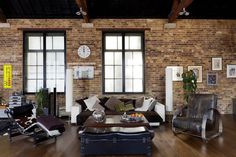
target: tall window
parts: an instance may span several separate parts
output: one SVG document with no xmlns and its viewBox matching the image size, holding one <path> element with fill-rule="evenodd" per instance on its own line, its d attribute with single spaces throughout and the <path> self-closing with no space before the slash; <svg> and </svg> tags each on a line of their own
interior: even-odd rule
<svg viewBox="0 0 236 157">
<path fill-rule="evenodd" d="M 103 92 L 106 93 L 144 93 L 144 56 L 143 33 L 104 33 L 103 36 Z"/>
<path fill-rule="evenodd" d="M 65 68 L 65 32 L 59 33 L 50 33 L 46 32 L 38 33 L 30 32 L 32 33 L 24 33 L 24 92 L 28 93 L 32 93 L 36 92 L 41 88 L 48 88 L 51 92 L 55 86 L 57 88 L 57 92 L 64 92 Z"/>
</svg>

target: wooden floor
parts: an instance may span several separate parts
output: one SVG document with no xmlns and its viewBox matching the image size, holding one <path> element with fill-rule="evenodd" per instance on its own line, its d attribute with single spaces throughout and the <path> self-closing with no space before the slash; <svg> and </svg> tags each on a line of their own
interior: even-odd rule
<svg viewBox="0 0 236 157">
<path fill-rule="evenodd" d="M 195 137 L 191 137 L 187 135 L 182 135 L 174 136 L 171 130 L 170 124 L 166 124 L 159 127 L 155 129 L 155 136 L 153 140 L 153 151 L 152 156 L 155 157 L 236 157 L 236 120 L 230 115 L 224 115 L 223 118 L 224 131 L 222 136 L 218 138 L 212 140 L 207 143 L 203 143 L 201 139 Z M 77 136 L 76 131 L 77 127 L 72 125 L 72 126 L 67 124 L 66 132 L 58 138 L 57 142 L 54 142 L 54 140 L 47 141 L 35 147 L 32 142 L 30 138 L 23 136 L 19 136 L 14 138 L 12 143 L 9 143 L 7 136 L 3 137 L 0 137 L 0 157 L 80 157 L 80 142 Z"/>
</svg>

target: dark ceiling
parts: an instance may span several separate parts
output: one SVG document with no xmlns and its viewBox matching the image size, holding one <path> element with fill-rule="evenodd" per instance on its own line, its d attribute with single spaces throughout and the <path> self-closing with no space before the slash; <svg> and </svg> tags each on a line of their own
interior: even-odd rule
<svg viewBox="0 0 236 157">
<path fill-rule="evenodd" d="M 87 0 L 88 10 L 90 19 L 103 18 L 151 18 L 168 18 L 168 15 L 171 9 L 172 0 Z M 83 18 L 75 14 L 79 10 L 74 0 L 0 0 L 0 7 L 5 15 L 8 19 L 13 18 Z M 186 10 L 190 12 L 190 16 L 179 16 L 179 18 L 202 19 L 236 19 L 236 11 L 234 3 L 235 0 L 195 0 Z"/>
</svg>

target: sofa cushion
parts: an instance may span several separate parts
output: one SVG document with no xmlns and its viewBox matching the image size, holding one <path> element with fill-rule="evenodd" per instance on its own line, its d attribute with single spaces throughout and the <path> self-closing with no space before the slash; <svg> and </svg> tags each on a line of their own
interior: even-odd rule
<svg viewBox="0 0 236 157">
<path fill-rule="evenodd" d="M 79 104 L 80 104 L 83 111 L 86 110 L 87 107 L 84 101 L 84 100 L 88 98 L 89 97 L 85 97 L 85 98 L 77 100 L 75 101 Z"/>
<path fill-rule="evenodd" d="M 113 96 L 108 99 L 110 100 L 107 100 L 106 104 L 105 102 L 105 106 L 111 110 L 115 111 L 115 105 L 124 103 L 115 97 Z"/>
<path fill-rule="evenodd" d="M 100 105 L 106 109 L 104 110 L 108 110 L 110 109 L 106 107 L 105 104 L 107 101 L 108 99 L 109 101 L 109 97 L 101 97 L 103 98 L 99 98 L 100 102 Z"/>
<path fill-rule="evenodd" d="M 141 98 L 137 98 L 135 101 L 135 105 L 134 106 L 135 108 L 139 108 L 142 107 L 144 99 L 144 97 L 139 97 Z"/>
<path fill-rule="evenodd" d="M 153 99 L 150 104 L 150 107 L 149 105 L 148 111 L 152 111 L 154 108 L 157 102 L 157 100 Z"/>
<path fill-rule="evenodd" d="M 135 109 L 135 111 L 148 111 L 149 108 L 153 99 L 154 98 L 151 98 L 144 100 L 143 105 L 140 107 Z"/>
<path fill-rule="evenodd" d="M 95 110 L 105 110 L 105 108 L 104 107 L 100 105 L 99 101 L 96 101 L 96 102 L 92 109 Z"/>
<path fill-rule="evenodd" d="M 94 111 L 93 106 L 97 103 L 95 102 L 100 102 L 100 100 L 96 97 L 98 96 L 91 96 L 93 97 L 89 97 L 89 98 L 84 100 L 84 101 L 86 105 L 88 110 L 89 109 L 90 111 Z"/>
</svg>

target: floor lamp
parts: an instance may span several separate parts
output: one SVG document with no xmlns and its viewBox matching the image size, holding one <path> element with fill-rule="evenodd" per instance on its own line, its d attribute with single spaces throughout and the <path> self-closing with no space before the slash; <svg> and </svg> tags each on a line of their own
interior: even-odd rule
<svg viewBox="0 0 236 157">
<path fill-rule="evenodd" d="M 166 111 L 168 112 L 172 112 L 173 110 L 173 88 L 172 73 L 172 69 L 170 68 L 166 68 L 165 71 L 166 76 L 165 78 L 165 82 L 166 96 L 165 101 L 166 99 Z"/>
<path fill-rule="evenodd" d="M 66 72 L 66 112 L 71 112 L 71 107 L 73 103 L 73 69 L 67 69 Z"/>
</svg>

